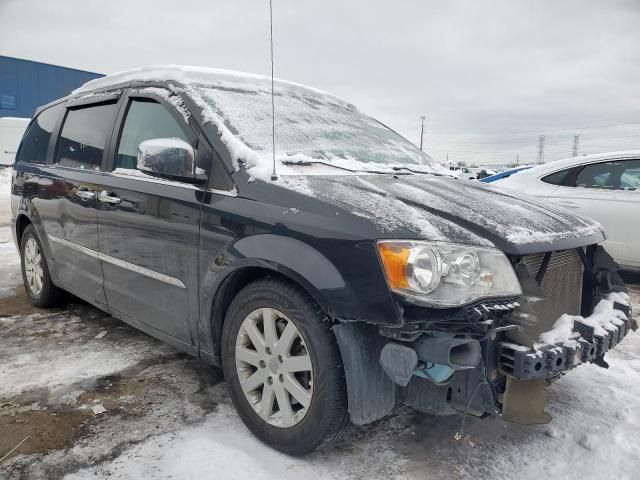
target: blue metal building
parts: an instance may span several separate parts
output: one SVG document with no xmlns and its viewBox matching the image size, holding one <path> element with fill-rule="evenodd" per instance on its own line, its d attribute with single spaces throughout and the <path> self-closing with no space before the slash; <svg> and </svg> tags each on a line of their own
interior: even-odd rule
<svg viewBox="0 0 640 480">
<path fill-rule="evenodd" d="M 37 107 L 41 106 L 66 95 L 86 82 L 104 76 L 100 74 L 4 56 L 0 56 L 0 117 L 21 117 L 28 118 L 32 117 Z"/>
</svg>

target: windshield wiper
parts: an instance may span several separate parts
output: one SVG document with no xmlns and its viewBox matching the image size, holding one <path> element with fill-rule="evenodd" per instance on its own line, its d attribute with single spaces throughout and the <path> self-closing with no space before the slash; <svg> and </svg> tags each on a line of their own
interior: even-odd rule
<svg viewBox="0 0 640 480">
<path fill-rule="evenodd" d="M 361 173 L 384 174 L 393 174 L 397 172 L 393 171 L 369 170 L 363 170 L 353 169 L 332 164 L 327 162 L 321 161 L 300 161 L 282 160 L 281 163 L 288 166 L 303 166 L 322 165 L 327 166 L 349 172 L 354 173 Z"/>
<path fill-rule="evenodd" d="M 406 170 L 407 171 L 416 174 L 425 174 L 437 176 L 449 176 L 447 175 L 435 172 L 415 170 L 411 168 L 402 166 L 394 166 L 396 167 L 392 167 L 394 171 Z"/>
</svg>

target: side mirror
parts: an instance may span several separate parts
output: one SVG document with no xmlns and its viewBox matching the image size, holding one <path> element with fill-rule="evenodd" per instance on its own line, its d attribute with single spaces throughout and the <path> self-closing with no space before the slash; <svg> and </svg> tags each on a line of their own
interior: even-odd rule
<svg viewBox="0 0 640 480">
<path fill-rule="evenodd" d="M 153 174 L 174 177 L 192 181 L 197 179 L 202 175 L 196 175 L 195 156 L 194 148 L 186 142 L 177 138 L 159 138 L 142 141 L 138 146 L 137 163 L 137 169 L 143 172 Z"/>
</svg>

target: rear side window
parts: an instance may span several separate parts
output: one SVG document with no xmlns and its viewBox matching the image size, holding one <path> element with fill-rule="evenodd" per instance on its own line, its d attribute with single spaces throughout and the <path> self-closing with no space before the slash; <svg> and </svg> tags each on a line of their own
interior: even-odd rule
<svg viewBox="0 0 640 480">
<path fill-rule="evenodd" d="M 578 174 L 576 178 L 576 186 L 591 188 L 614 188 L 615 176 L 616 164 L 612 162 L 607 162 L 605 163 L 598 163 L 585 166 Z"/>
<path fill-rule="evenodd" d="M 546 183 L 554 185 L 562 185 L 565 181 L 572 169 L 568 169 L 553 173 L 542 178 L 541 180 Z"/>
<path fill-rule="evenodd" d="M 128 110 L 122 131 L 116 157 L 115 168 L 136 169 L 138 147 L 141 142 L 146 140 L 164 138 L 179 138 L 189 143 L 189 139 L 178 122 L 164 106 L 152 100 L 139 99 L 131 101 Z"/>
<path fill-rule="evenodd" d="M 621 175 L 620 180 L 620 188 L 627 190 L 636 190 L 640 189 L 640 160 L 630 160 L 632 161 L 623 162 L 625 167 Z"/>
<path fill-rule="evenodd" d="M 111 134 L 117 111 L 117 104 L 113 102 L 68 110 L 61 132 L 56 151 L 54 162 L 67 166 L 86 169 L 99 169 L 102 162 L 104 149 Z"/>
<path fill-rule="evenodd" d="M 580 171 L 576 178 L 576 185 L 582 187 L 588 188 L 618 190 L 634 190 L 640 188 L 640 160 L 615 160 L 606 162 L 587 165 Z"/>
<path fill-rule="evenodd" d="M 64 104 L 58 104 L 39 113 L 35 119 L 30 124 L 23 138 L 18 152 L 16 156 L 16 161 L 23 162 L 43 164 L 46 162 L 46 157 L 50 139 L 59 117 L 62 113 L 64 109 Z"/>
</svg>

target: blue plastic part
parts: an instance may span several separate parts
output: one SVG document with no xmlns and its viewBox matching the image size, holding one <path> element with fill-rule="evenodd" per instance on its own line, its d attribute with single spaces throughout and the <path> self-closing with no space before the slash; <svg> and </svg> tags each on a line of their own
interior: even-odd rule
<svg viewBox="0 0 640 480">
<path fill-rule="evenodd" d="M 530 165 L 525 165 L 501 172 L 497 174 L 486 177 L 479 180 L 480 182 L 487 183 L 491 183 L 502 178 L 508 177 L 520 171 L 526 170 L 533 167 Z"/>
<path fill-rule="evenodd" d="M 453 374 L 454 370 L 447 365 L 441 364 L 436 364 L 427 362 L 426 367 L 421 369 L 416 369 L 414 374 L 421 377 L 429 379 L 436 383 L 441 383 L 449 379 Z"/>
</svg>

